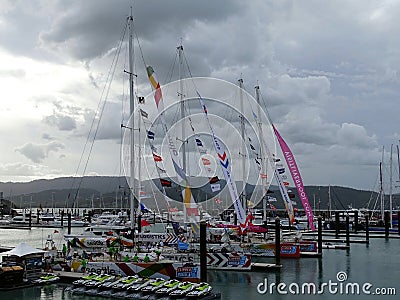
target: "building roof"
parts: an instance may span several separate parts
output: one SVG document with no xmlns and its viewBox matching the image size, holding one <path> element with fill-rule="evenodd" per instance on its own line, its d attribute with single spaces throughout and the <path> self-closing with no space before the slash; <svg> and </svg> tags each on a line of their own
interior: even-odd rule
<svg viewBox="0 0 400 300">
<path fill-rule="evenodd" d="M 21 257 L 32 254 L 42 254 L 46 252 L 46 251 L 34 248 L 27 244 L 23 242 L 19 244 L 15 247 L 15 248 L 6 252 L 0 253 L 4 256 L 12 256 L 12 255 L 16 256 Z"/>
</svg>

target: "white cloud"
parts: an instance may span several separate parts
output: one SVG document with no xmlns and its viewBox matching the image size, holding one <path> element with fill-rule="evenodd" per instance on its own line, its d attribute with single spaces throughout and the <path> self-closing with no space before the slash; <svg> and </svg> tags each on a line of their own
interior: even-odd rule
<svg viewBox="0 0 400 300">
<path fill-rule="evenodd" d="M 44 161 L 49 155 L 52 152 L 57 152 L 61 149 L 65 148 L 64 144 L 63 144 L 59 142 L 53 141 L 46 144 L 41 144 L 27 143 L 20 147 L 15 149 L 17 151 L 35 163 L 40 163 Z"/>
</svg>

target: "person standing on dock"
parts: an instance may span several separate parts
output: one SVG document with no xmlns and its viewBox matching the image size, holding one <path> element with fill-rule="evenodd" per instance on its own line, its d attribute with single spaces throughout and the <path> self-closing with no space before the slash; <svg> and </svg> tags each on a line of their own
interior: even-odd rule
<svg viewBox="0 0 400 300">
<path fill-rule="evenodd" d="M 65 260 L 67 252 L 67 248 L 65 244 L 63 244 L 62 252 L 64 260 Z"/>
<path fill-rule="evenodd" d="M 132 260 L 134 262 L 138 262 L 138 256 L 136 252 L 135 255 Z"/>
<path fill-rule="evenodd" d="M 114 254 L 114 260 L 116 260 L 117 262 L 118 258 L 118 252 L 119 252 L 117 247 L 115 247 L 113 248 Z"/>
<path fill-rule="evenodd" d="M 108 251 L 110 258 L 111 261 L 113 259 L 113 255 L 114 251 L 112 246 L 109 247 L 109 253 Z"/>
<path fill-rule="evenodd" d="M 86 267 L 87 263 L 85 258 L 82 258 L 81 265 L 82 263 L 82 267 L 81 268 L 83 273 L 85 273 L 86 269 Z"/>
</svg>

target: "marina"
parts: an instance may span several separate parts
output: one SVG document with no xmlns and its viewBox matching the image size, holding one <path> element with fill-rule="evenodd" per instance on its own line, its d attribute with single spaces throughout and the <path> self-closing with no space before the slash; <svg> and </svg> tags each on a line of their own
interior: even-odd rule
<svg viewBox="0 0 400 300">
<path fill-rule="evenodd" d="M 63 150 L 73 146 L 56 142 L 57 137 L 66 132 L 72 137 L 87 137 L 80 158 L 74 152 L 76 171 L 64 178 L 41 179 L 27 183 L 1 182 L 0 201 L 0 294 L 3 299 L 133 299 L 154 300 L 279 299 L 291 297 L 327 299 L 363 297 L 395 299 L 400 292 L 400 208 L 397 198 L 392 144 L 390 148 L 389 191 L 384 188 L 386 164 L 383 147 L 379 170 L 379 192 L 371 192 L 333 186 L 306 186 L 292 148 L 303 158 L 311 153 L 306 144 L 311 140 L 303 132 L 313 132 L 322 127 L 315 108 L 316 122 L 299 108 L 304 117 L 286 115 L 286 119 L 271 112 L 275 110 L 283 114 L 291 110 L 279 96 L 276 102 L 267 104 L 262 94 L 274 97 L 273 85 L 259 85 L 259 79 L 252 75 L 254 89 L 250 90 L 240 71 L 236 83 L 203 75 L 195 77 L 184 50 L 190 39 L 181 37 L 169 66 L 167 83 L 158 80 L 158 74 L 164 77 L 167 47 L 158 53 L 148 45 L 149 37 L 141 33 L 148 25 L 146 20 L 134 18 L 135 8 L 121 18 L 121 35 L 95 56 L 107 60 L 111 67 L 107 73 L 102 64 L 86 64 L 87 70 L 98 67 L 102 72 L 89 74 L 92 85 L 98 90 L 103 87 L 96 110 L 88 104 L 66 107 L 54 102 L 53 116 L 42 116 L 42 125 L 59 131 L 43 131 L 41 136 L 48 144 L 27 144 L 13 149 L 39 166 L 54 152 L 59 152 L 59 164 L 50 171 L 59 174 L 64 160 L 70 159 Z M 367 132 L 357 124 L 343 123 L 340 127 L 345 132 L 333 134 L 343 145 Z M 331 89 L 328 81 L 324 92 L 289 93 L 283 98 L 292 98 L 304 93 L 306 106 L 315 102 L 311 97 L 322 97 Z M 119 160 L 112 176 L 97 176 L 100 172 L 90 165 L 106 165 L 113 159 Z M 305 174 L 314 176 L 309 170 L 326 170 L 320 162 L 330 160 L 325 157 L 319 161 L 309 160 L 304 168 Z M 356 140 L 362 150 L 367 143 L 376 145 L 375 137 Z M 346 199 L 333 198 L 336 189 L 345 191 Z M 290 123 L 300 118 L 310 129 Z M 93 155 L 95 147 L 108 150 L 99 156 Z M 400 179 L 400 151 L 397 145 L 397 165 Z M 117 127 L 113 122 L 117 111 L 121 118 Z M 84 38 L 78 41 L 83 51 L 87 46 Z M 36 170 L 45 177 L 47 165 Z M 51 32 L 40 36 L 43 41 L 52 36 Z M 111 140 L 120 148 L 113 147 L 104 146 Z M 363 163 L 371 166 L 372 155 Z M 196 47 L 188 47 L 188 52 L 196 53 Z M 353 162 L 361 156 L 349 155 Z M 349 160 L 336 165 L 351 165 Z M 103 113 L 112 106 L 112 114 Z M 322 72 L 318 82 L 329 72 Z M 321 140 L 316 145 L 328 143 Z M 344 174 L 344 168 L 336 173 Z"/>
<path fill-rule="evenodd" d="M 369 245 L 361 244 L 352 244 L 349 250 L 323 249 L 323 257 L 292 259 L 281 260 L 281 267 L 277 269 L 260 269 L 247 272 L 242 272 L 215 270 L 208 270 L 207 274 L 208 282 L 217 290 L 221 292 L 221 299 L 239 299 L 246 295 L 252 299 L 280 299 L 286 295 L 279 295 L 275 289 L 273 293 L 260 294 L 257 290 L 258 285 L 266 280 L 270 283 L 286 282 L 286 284 L 295 283 L 301 284 L 310 282 L 319 285 L 330 280 L 337 282 L 336 276 L 340 272 L 347 273 L 347 282 L 362 284 L 367 281 L 372 284 L 374 288 L 395 288 L 398 294 L 400 288 L 397 278 L 400 267 L 400 255 L 398 250 L 400 246 L 400 239 L 388 239 L 372 239 Z M 18 290 L 0 292 L 2 296 L 8 296 L 20 299 L 50 299 L 62 297 L 66 299 L 81 299 L 64 291 L 72 281 L 81 277 L 82 273 L 73 272 L 66 275 L 60 271 L 63 277 L 60 283 L 53 285 L 41 287 L 28 287 Z M 2 241 L 18 234 L 19 236 L 14 239 L 10 238 L 9 247 L 23 240 L 28 240 L 31 244 L 41 248 L 42 242 L 42 229 L 44 235 L 54 233 L 51 229 L 34 228 L 30 231 L 14 229 L 0 230 L 0 237 Z M 334 299 L 341 295 L 338 290 L 334 295 L 325 290 L 325 294 L 319 295 L 320 299 Z M 356 297 L 357 295 L 346 294 L 342 293 L 343 297 Z M 303 300 L 310 295 L 300 295 L 296 296 Z M 394 295 L 386 295 L 389 299 L 398 297 Z M 383 297 L 369 295 L 368 298 L 377 298 Z M 102 299 L 100 296 L 93 299 Z"/>
</svg>

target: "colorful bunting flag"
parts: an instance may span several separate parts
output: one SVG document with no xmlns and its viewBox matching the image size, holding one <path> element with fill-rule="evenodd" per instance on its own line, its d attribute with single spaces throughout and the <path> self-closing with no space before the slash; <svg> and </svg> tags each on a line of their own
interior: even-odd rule
<svg viewBox="0 0 400 300">
<path fill-rule="evenodd" d="M 140 112 L 143 117 L 148 118 L 148 113 L 141 109 L 140 108 Z"/>
<path fill-rule="evenodd" d="M 203 165 L 210 165 L 211 163 L 209 159 L 202 157 L 201 160 L 202 158 Z"/>
<path fill-rule="evenodd" d="M 209 182 L 212 183 L 210 184 L 218 182 L 219 180 L 218 176 L 213 176 L 215 177 L 209 178 Z"/>
<path fill-rule="evenodd" d="M 161 179 L 160 177 L 160 182 L 162 186 L 167 187 L 171 187 L 172 184 L 171 181 L 165 179 Z"/>
<path fill-rule="evenodd" d="M 202 141 L 200 139 L 197 138 L 195 139 L 197 146 L 203 146 Z"/>
<path fill-rule="evenodd" d="M 153 158 L 155 162 L 161 162 L 162 161 L 162 157 L 154 153 L 153 154 Z"/>
<path fill-rule="evenodd" d="M 154 132 L 150 131 L 147 131 L 147 135 L 148 139 L 154 140 L 155 135 Z"/>
</svg>

